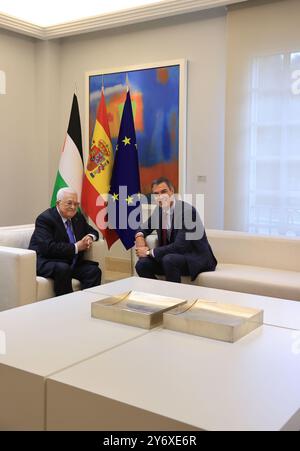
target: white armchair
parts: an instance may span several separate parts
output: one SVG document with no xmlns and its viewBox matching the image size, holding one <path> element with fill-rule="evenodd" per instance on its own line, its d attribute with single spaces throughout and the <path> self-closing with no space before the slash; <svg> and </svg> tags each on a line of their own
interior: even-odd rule
<svg viewBox="0 0 300 451">
<path fill-rule="evenodd" d="M 36 276 L 36 253 L 28 249 L 29 242 L 34 229 L 34 224 L 6 227 L 0 227 L 0 311 L 26 304 L 50 298 L 55 296 L 52 280 Z M 98 261 L 102 271 L 102 281 L 105 281 L 105 273 L 104 264 L 107 251 L 106 243 L 100 238 L 86 254 L 86 257 L 92 260 Z M 73 279 L 73 287 L 74 291 L 80 289 L 80 284 L 78 280 Z"/>
</svg>

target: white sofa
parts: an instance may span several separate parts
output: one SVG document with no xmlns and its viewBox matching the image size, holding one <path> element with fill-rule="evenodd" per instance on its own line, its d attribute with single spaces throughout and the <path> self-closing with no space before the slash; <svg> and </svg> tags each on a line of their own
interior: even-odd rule
<svg viewBox="0 0 300 451">
<path fill-rule="evenodd" d="M 34 229 L 34 224 L 6 227 L 0 227 L 0 311 L 41 300 L 50 298 L 55 296 L 53 288 L 53 283 L 51 279 L 36 276 L 36 253 L 28 249 L 29 242 Z M 105 281 L 105 275 L 104 264 L 107 251 L 107 246 L 103 240 L 99 239 L 86 254 L 86 258 L 99 262 L 102 272 L 102 281 Z M 78 280 L 73 279 L 73 289 L 76 290 L 80 289 L 80 284 Z"/>
<path fill-rule="evenodd" d="M 218 261 L 218 264 L 214 272 L 201 273 L 193 283 L 202 286 L 287 299 L 300 301 L 300 238 L 276 237 L 258 235 L 239 232 L 206 229 L 209 242 Z M 157 237 L 153 234 L 146 239 L 150 248 L 157 246 Z M 192 283 L 189 277 L 183 277 L 181 282 Z"/>
</svg>

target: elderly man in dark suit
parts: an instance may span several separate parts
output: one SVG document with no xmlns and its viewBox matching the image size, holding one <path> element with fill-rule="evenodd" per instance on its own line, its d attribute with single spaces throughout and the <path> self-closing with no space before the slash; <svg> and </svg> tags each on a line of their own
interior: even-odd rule
<svg viewBox="0 0 300 451">
<path fill-rule="evenodd" d="M 99 237 L 99 233 L 89 225 L 83 215 L 77 211 L 79 205 L 76 192 L 69 188 L 62 188 L 57 193 L 57 199 L 56 206 L 48 209 L 39 215 L 36 220 L 34 232 L 28 248 L 37 252 L 37 275 L 48 278 L 54 279 L 54 289 L 57 296 L 72 292 L 72 278 L 78 279 L 81 283 L 81 288 L 85 289 L 101 284 L 101 272 L 97 262 L 82 259 L 84 251 L 90 248 Z"/>
<path fill-rule="evenodd" d="M 136 253 L 139 259 L 136 265 L 136 270 L 139 276 L 148 278 L 155 279 L 157 275 L 165 275 L 167 281 L 177 282 L 181 282 L 181 276 L 190 276 L 193 281 L 199 273 L 207 271 L 214 271 L 217 264 L 217 261 L 208 242 L 205 231 L 200 218 L 195 208 L 188 203 L 175 199 L 173 186 L 169 179 L 162 177 L 152 182 L 152 191 L 158 205 L 153 214 L 146 223 L 136 235 Z M 145 239 L 153 230 L 157 230 L 159 245 L 153 249 L 149 249 Z"/>
</svg>

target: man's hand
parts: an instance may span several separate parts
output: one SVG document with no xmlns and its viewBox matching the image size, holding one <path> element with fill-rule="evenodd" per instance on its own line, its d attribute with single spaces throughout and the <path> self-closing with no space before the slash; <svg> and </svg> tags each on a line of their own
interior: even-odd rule
<svg viewBox="0 0 300 451">
<path fill-rule="evenodd" d="M 85 235 L 81 240 L 76 243 L 78 251 L 78 252 L 83 251 L 84 251 L 90 248 L 93 242 L 93 240 L 91 236 L 89 235 Z"/>
<path fill-rule="evenodd" d="M 146 246 L 142 246 L 144 247 L 137 247 L 136 250 L 136 254 L 138 258 L 145 257 L 147 257 L 147 251 L 150 249 Z"/>
<path fill-rule="evenodd" d="M 135 241 L 135 245 L 136 249 L 142 247 L 146 247 L 146 240 L 145 240 L 144 236 L 140 235 L 141 236 L 136 237 Z"/>
</svg>

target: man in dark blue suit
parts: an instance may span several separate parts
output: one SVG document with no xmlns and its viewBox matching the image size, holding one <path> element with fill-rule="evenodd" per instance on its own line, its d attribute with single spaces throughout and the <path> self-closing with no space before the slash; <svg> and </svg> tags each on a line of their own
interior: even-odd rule
<svg viewBox="0 0 300 451">
<path fill-rule="evenodd" d="M 29 249 L 36 251 L 37 255 L 37 275 L 48 278 L 54 279 L 54 289 L 57 296 L 72 292 L 72 278 L 78 279 L 81 283 L 81 288 L 84 289 L 99 285 L 101 282 L 101 272 L 97 262 L 82 259 L 84 252 L 93 245 L 93 241 L 99 240 L 99 233 L 89 225 L 83 215 L 77 211 L 79 205 L 76 192 L 68 188 L 63 188 L 58 191 L 56 206 L 48 209 L 39 215 L 35 224 L 35 229 L 30 241 Z"/>
<path fill-rule="evenodd" d="M 207 271 L 214 271 L 217 264 L 217 261 L 208 242 L 203 225 L 196 209 L 188 203 L 175 199 L 173 186 L 169 179 L 162 177 L 152 182 L 152 191 L 158 205 L 146 224 L 142 226 L 140 231 L 136 235 L 136 253 L 139 259 L 136 265 L 136 270 L 139 276 L 148 278 L 155 279 L 157 275 L 165 275 L 167 281 L 177 282 L 181 282 L 181 276 L 190 276 L 193 281 L 199 273 Z M 157 231 L 159 246 L 151 250 L 148 248 L 145 238 L 152 233 L 153 229 Z"/>
</svg>

